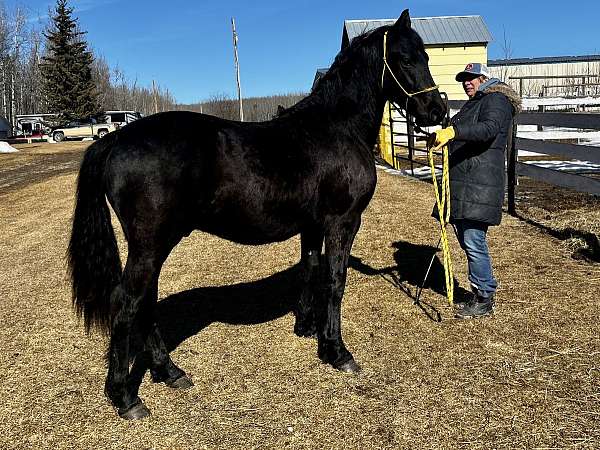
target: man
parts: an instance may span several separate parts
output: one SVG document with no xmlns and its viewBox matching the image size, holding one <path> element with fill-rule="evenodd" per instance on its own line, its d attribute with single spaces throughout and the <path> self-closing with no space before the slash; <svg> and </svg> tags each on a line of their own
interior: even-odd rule
<svg viewBox="0 0 600 450">
<path fill-rule="evenodd" d="M 433 135 L 430 143 L 435 144 L 434 149 L 438 150 L 448 143 L 450 167 L 451 214 L 450 221 L 453 225 L 459 242 L 467 257 L 469 277 L 473 294 L 457 301 L 456 317 L 464 319 L 486 316 L 493 312 L 497 282 L 494 277 L 486 238 L 488 227 L 500 224 L 504 197 L 505 177 L 505 151 L 513 117 L 521 108 L 521 99 L 513 89 L 496 78 L 491 78 L 485 64 L 470 63 L 455 78 L 463 87 L 469 99 L 457 114 L 451 119 L 449 127 L 441 129 Z"/>
</svg>

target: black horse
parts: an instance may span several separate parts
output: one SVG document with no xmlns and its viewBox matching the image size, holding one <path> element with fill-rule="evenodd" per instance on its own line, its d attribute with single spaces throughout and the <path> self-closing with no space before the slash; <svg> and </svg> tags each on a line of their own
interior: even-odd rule
<svg viewBox="0 0 600 450">
<path fill-rule="evenodd" d="M 86 151 L 78 177 L 77 198 L 68 253 L 75 309 L 84 318 L 87 331 L 96 326 L 110 334 L 105 392 L 123 418 L 140 418 L 150 414 L 138 396 L 139 383 L 129 373 L 131 341 L 140 341 L 149 356 L 152 379 L 178 389 L 192 386 L 190 378 L 172 362 L 156 324 L 157 286 L 161 267 L 174 246 L 185 236 L 198 229 L 238 243 L 253 245 L 282 241 L 301 233 L 302 284 L 294 331 L 301 336 L 317 336 L 319 359 L 342 371 L 353 372 L 360 370 L 341 338 L 340 312 L 351 246 L 376 185 L 376 172 L 372 151 L 377 138 L 386 99 L 406 105 L 420 126 L 436 124 L 444 117 L 445 106 L 433 83 L 421 38 L 412 29 L 407 9 L 393 26 L 381 27 L 357 38 L 337 56 L 330 69 L 310 95 L 268 123 L 241 123 L 190 112 L 166 112 L 143 118 L 97 141 Z M 128 245 L 128 258 L 123 271 L 105 197 L 112 206 L 122 226 Z"/>
</svg>

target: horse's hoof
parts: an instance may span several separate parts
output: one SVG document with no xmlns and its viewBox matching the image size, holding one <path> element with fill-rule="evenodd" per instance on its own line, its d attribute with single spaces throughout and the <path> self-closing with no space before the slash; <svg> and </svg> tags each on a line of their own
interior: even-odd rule
<svg viewBox="0 0 600 450">
<path fill-rule="evenodd" d="M 315 328 L 316 327 L 306 326 L 296 324 L 294 328 L 294 332 L 298 337 L 313 338 L 317 338 L 318 336 L 317 332 Z"/>
<path fill-rule="evenodd" d="M 361 371 L 361 367 L 357 364 L 355 360 L 352 358 L 346 362 L 339 365 L 335 365 L 334 367 L 338 370 L 345 373 L 357 374 Z"/>
<path fill-rule="evenodd" d="M 167 386 L 174 389 L 188 389 L 194 386 L 194 385 L 192 381 L 187 375 L 183 375 L 178 378 L 172 381 L 165 381 L 166 386 Z"/>
<path fill-rule="evenodd" d="M 150 411 L 143 403 L 139 398 L 132 406 L 123 410 L 119 409 L 118 413 L 121 418 L 128 420 L 136 420 L 143 419 L 150 416 Z"/>
</svg>

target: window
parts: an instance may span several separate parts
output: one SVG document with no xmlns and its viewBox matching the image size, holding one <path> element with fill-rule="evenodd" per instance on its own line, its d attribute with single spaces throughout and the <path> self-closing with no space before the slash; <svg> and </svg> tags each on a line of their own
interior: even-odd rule
<svg viewBox="0 0 600 450">
<path fill-rule="evenodd" d="M 109 113 L 110 119 L 110 120 L 112 123 L 117 122 L 126 122 L 126 120 L 125 113 L 111 113 L 110 115 Z"/>
</svg>

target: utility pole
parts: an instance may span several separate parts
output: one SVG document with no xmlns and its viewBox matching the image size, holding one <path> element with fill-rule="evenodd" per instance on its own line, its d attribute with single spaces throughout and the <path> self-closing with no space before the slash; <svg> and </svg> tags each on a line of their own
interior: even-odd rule
<svg viewBox="0 0 600 450">
<path fill-rule="evenodd" d="M 152 82 L 153 98 L 154 112 L 155 114 L 158 113 L 158 106 L 157 91 L 154 80 Z"/>
<path fill-rule="evenodd" d="M 244 122 L 243 109 L 243 105 L 242 101 L 241 88 L 240 75 L 238 54 L 237 47 L 238 37 L 236 31 L 234 18 L 231 19 L 232 25 L 234 53 L 235 69 L 236 69 L 237 85 L 238 97 L 239 107 L 239 115 L 240 121 Z"/>
</svg>

